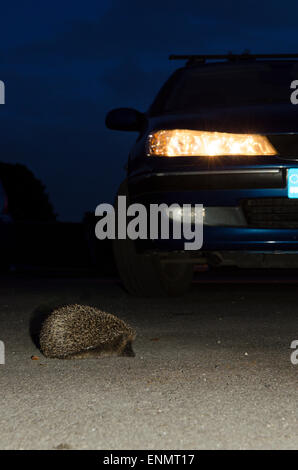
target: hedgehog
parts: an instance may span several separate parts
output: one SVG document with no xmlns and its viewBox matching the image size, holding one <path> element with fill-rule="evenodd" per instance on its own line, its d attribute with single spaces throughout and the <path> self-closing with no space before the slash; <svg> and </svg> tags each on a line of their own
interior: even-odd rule
<svg viewBox="0 0 298 470">
<path fill-rule="evenodd" d="M 123 321 L 117 317 L 94 307 L 83 305 L 74 304 L 60 307 L 53 310 L 43 323 L 40 332 L 40 348 L 43 355 L 50 358 L 69 359 L 76 359 L 115 355 L 120 356 L 136 356 L 132 348 L 132 343 L 136 335 L 135 331 Z"/>
</svg>

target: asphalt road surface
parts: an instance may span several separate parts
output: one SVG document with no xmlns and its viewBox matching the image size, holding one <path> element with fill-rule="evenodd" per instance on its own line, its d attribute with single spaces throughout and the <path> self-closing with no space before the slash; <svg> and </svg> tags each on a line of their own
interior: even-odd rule
<svg viewBox="0 0 298 470">
<path fill-rule="evenodd" d="M 6 364 L 0 366 L 0 449 L 286 449 L 298 449 L 298 366 L 291 363 L 291 342 L 298 338 L 298 284 L 277 283 L 273 284 L 206 283 L 194 285 L 189 295 L 179 299 L 166 300 L 138 299 L 129 297 L 117 282 L 106 282 L 94 279 L 22 279 L 2 278 L 0 288 L 0 338 L 6 346 Z M 32 342 L 29 331 L 30 317 L 60 302 L 76 302 L 97 306 L 122 318 L 136 328 L 138 335 L 134 346 L 136 358 L 109 357 L 71 361 L 44 358 Z M 38 360 L 31 360 L 32 355 L 39 356 Z"/>
</svg>

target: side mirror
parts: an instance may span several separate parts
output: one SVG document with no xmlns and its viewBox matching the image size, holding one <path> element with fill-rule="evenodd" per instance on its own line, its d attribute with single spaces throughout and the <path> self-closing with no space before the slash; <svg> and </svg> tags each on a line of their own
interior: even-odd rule
<svg viewBox="0 0 298 470">
<path fill-rule="evenodd" d="M 133 131 L 139 131 L 143 128 L 145 121 L 146 123 L 146 118 L 144 114 L 138 111 L 131 108 L 119 108 L 112 110 L 107 114 L 105 122 L 107 128 L 114 130 Z"/>
</svg>

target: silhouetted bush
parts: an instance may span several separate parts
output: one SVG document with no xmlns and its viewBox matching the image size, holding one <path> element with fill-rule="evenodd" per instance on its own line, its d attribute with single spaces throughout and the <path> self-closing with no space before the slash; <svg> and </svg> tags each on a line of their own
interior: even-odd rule
<svg viewBox="0 0 298 470">
<path fill-rule="evenodd" d="M 25 166 L 21 164 L 12 164 L 0 162 L 0 179 L 6 192 L 8 201 L 8 211 L 15 221 L 56 221 L 56 215 L 47 195 L 45 191 L 45 187 L 41 181 L 37 179 L 31 171 Z"/>
</svg>

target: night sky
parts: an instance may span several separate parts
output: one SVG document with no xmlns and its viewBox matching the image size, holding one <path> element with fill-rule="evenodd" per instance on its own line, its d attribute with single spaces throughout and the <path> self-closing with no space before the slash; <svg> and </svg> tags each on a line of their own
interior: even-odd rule
<svg viewBox="0 0 298 470">
<path fill-rule="evenodd" d="M 241 52 L 245 49 L 255 52 L 298 52 L 298 1 L 215 1 L 205 2 L 184 0 L 160 1 L 118 1 L 106 0 L 94 1 L 54 0 L 50 1 L 13 1 L 0 3 L 0 79 L 6 84 L 6 104 L 0 106 L 0 125 L 1 161 L 24 163 L 44 182 L 60 220 L 81 220 L 85 211 L 94 210 L 97 204 L 112 201 L 118 184 L 124 176 L 124 167 L 130 146 L 137 134 L 111 131 L 104 127 L 105 112 L 114 107 L 125 106 L 145 110 L 164 81 L 180 63 L 167 61 L 170 53 L 212 53 Z"/>
</svg>

